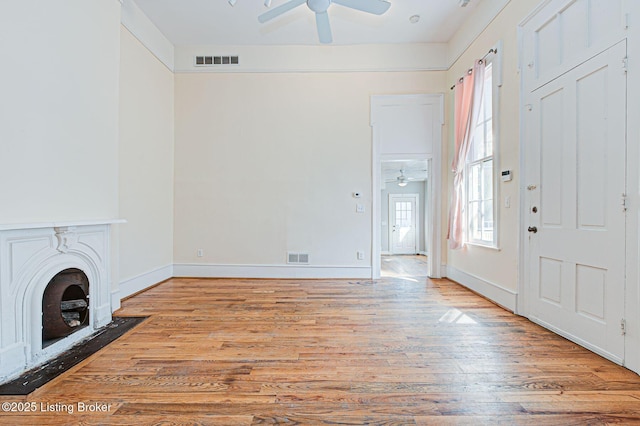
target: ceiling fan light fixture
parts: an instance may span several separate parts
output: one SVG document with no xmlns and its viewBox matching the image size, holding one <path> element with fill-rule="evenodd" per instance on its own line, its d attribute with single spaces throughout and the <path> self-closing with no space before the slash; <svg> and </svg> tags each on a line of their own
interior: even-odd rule
<svg viewBox="0 0 640 426">
<path fill-rule="evenodd" d="M 402 169 L 400 169 L 400 176 L 397 177 L 397 182 L 398 186 L 403 187 L 404 187 L 409 183 L 409 179 L 404 175 L 404 170 Z"/>
</svg>

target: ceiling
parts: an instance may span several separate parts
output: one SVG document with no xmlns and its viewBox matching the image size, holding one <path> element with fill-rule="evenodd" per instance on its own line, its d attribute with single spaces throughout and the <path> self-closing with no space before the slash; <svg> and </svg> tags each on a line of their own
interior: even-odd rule
<svg viewBox="0 0 640 426">
<path fill-rule="evenodd" d="M 382 182 L 387 183 L 397 182 L 397 179 L 400 175 L 400 170 L 402 170 L 405 177 L 412 181 L 425 181 L 428 176 L 428 165 L 427 160 L 395 160 L 393 161 L 383 161 L 381 165 L 381 170 Z"/>
<path fill-rule="evenodd" d="M 238 0 L 233 8 L 226 0 L 125 0 L 134 1 L 174 46 L 197 45 L 279 45 L 296 44 L 319 45 L 314 13 L 304 4 L 269 22 L 260 25 L 257 17 L 268 10 L 262 0 Z M 473 0 L 465 7 L 460 7 L 460 0 L 388 0 L 392 5 L 384 15 L 378 16 L 347 8 L 333 3 L 328 9 L 333 35 L 333 44 L 346 45 L 357 44 L 406 43 L 447 43 L 481 0 Z M 271 9 L 284 4 L 289 0 L 272 0 Z M 419 14 L 420 18 L 417 23 L 411 23 L 409 17 Z"/>
</svg>

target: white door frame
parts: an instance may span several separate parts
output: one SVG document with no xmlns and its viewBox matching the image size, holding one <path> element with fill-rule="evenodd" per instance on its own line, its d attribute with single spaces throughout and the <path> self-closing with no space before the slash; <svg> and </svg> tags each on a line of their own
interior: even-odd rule
<svg viewBox="0 0 640 426">
<path fill-rule="evenodd" d="M 419 253 L 419 239 L 421 230 L 419 218 L 421 213 L 419 204 L 420 200 L 420 197 L 418 193 L 390 193 L 388 206 L 389 214 L 389 225 L 388 229 L 389 239 L 389 252 L 393 254 L 393 232 L 391 222 L 391 216 L 395 217 L 395 209 L 394 200 L 397 198 L 411 198 L 415 200 L 414 205 L 415 205 L 414 216 L 415 225 L 414 236 L 415 253 Z"/>
<path fill-rule="evenodd" d="M 442 127 L 444 123 L 444 94 L 417 94 L 415 95 L 374 95 L 371 99 L 372 155 L 372 229 L 371 265 L 372 279 L 378 279 L 381 275 L 381 172 L 382 162 L 394 160 L 428 160 L 428 171 L 425 201 L 427 207 L 425 220 L 426 234 L 426 245 L 429 249 L 429 255 L 427 259 L 428 269 L 428 276 L 432 278 L 441 278 L 442 236 L 442 206 Z M 426 103 L 433 105 L 438 112 L 438 117 L 434 118 L 434 133 L 431 152 L 427 152 L 428 141 L 425 141 L 425 152 L 421 153 L 411 153 L 381 154 L 381 134 L 376 125 L 376 114 L 381 106 L 397 104 L 403 102 Z"/>
</svg>

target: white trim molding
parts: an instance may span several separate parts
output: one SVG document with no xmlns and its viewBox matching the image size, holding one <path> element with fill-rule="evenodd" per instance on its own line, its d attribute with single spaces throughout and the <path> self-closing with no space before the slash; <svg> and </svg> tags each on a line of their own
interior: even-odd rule
<svg viewBox="0 0 640 426">
<path fill-rule="evenodd" d="M 448 278 L 447 275 L 447 264 L 443 263 L 441 263 L 440 266 L 440 277 L 443 278 Z"/>
<path fill-rule="evenodd" d="M 147 289 L 174 276 L 173 271 L 173 264 L 164 266 L 124 280 L 119 283 L 119 289 L 112 292 L 112 307 L 113 311 L 119 309 L 121 300 L 134 294 Z"/>
<path fill-rule="evenodd" d="M 540 319 L 534 316 L 530 316 L 528 319 L 537 324 L 579 345 L 619 365 L 624 365 L 625 360 L 590 343 L 578 337 L 573 334 Z"/>
<path fill-rule="evenodd" d="M 94 220 L 78 220 L 74 221 L 72 220 L 58 221 L 44 222 L 22 223 L 6 223 L 0 224 L 0 231 L 23 230 L 47 228 L 75 227 L 82 226 L 105 225 L 122 224 L 126 223 L 125 219 L 98 219 Z"/>
<path fill-rule="evenodd" d="M 476 276 L 469 274 L 451 266 L 447 266 L 447 278 L 483 296 L 497 304 L 513 312 L 516 312 L 517 306 L 517 292 L 503 287 L 497 284 L 488 281 Z"/>
<path fill-rule="evenodd" d="M 488 27 L 503 10 L 507 7 L 511 0 L 483 0 L 476 8 L 449 42 L 447 47 L 448 57 L 448 69 L 456 63 L 464 53 L 473 43 Z"/>
<path fill-rule="evenodd" d="M 173 264 L 173 277 L 221 278 L 252 278 L 275 279 L 371 279 L 371 267 L 367 266 L 319 266 L 257 265 L 203 264 Z"/>
<path fill-rule="evenodd" d="M 175 69 L 174 48 L 173 44 L 167 39 L 153 23 L 132 0 L 128 0 L 122 3 L 121 12 L 121 24 L 144 46 L 160 61 L 171 71 Z"/>
</svg>

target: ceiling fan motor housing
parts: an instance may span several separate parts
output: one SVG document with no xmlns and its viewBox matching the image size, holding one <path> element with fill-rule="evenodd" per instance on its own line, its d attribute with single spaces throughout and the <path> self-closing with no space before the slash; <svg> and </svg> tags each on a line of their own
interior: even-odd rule
<svg viewBox="0 0 640 426">
<path fill-rule="evenodd" d="M 326 12 L 331 3 L 331 0 L 307 0 L 307 4 L 310 9 L 316 13 L 321 13 Z"/>
</svg>

